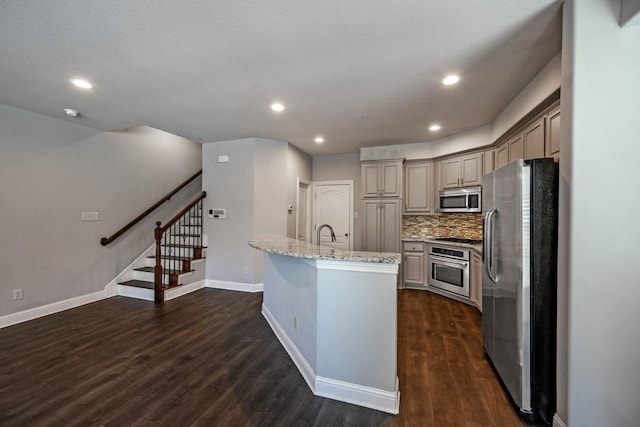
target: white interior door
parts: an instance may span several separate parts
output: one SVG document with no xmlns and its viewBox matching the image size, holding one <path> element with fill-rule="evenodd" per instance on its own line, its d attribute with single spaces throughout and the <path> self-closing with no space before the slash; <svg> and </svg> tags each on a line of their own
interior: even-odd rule
<svg viewBox="0 0 640 427">
<path fill-rule="evenodd" d="M 313 224 L 312 241 L 316 244 L 316 232 L 319 227 L 324 224 L 330 224 L 334 230 L 337 241 L 332 243 L 329 228 L 324 228 L 321 233 L 320 240 L 321 244 L 344 250 L 352 250 L 353 244 L 352 228 L 353 220 L 352 216 L 353 210 L 353 181 L 333 181 L 329 182 L 316 182 L 313 186 L 314 191 Z"/>
</svg>

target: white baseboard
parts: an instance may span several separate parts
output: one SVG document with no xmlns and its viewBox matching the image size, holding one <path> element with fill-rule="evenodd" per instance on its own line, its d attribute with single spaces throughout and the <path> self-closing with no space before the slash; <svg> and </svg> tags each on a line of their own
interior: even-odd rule
<svg viewBox="0 0 640 427">
<path fill-rule="evenodd" d="M 205 280 L 201 280 L 196 282 L 184 285 L 179 286 L 165 291 L 165 301 L 167 301 L 187 294 L 196 291 L 205 287 Z"/>
<path fill-rule="evenodd" d="M 393 414 L 398 414 L 400 401 L 399 382 L 396 377 L 395 391 L 391 392 L 379 389 L 318 376 L 316 378 L 316 395 L 362 406 Z"/>
<path fill-rule="evenodd" d="M 15 313 L 13 313 L 0 317 L 0 328 L 6 327 L 31 320 L 73 308 L 101 300 L 110 297 L 105 289 L 97 292 L 56 302 Z"/>
<path fill-rule="evenodd" d="M 552 427 L 567 427 L 567 426 L 564 421 L 560 418 L 560 416 L 556 413 L 553 418 Z"/>
<path fill-rule="evenodd" d="M 292 360 L 314 394 L 320 396 L 378 410 L 393 414 L 398 414 L 400 401 L 399 382 L 396 377 L 395 391 L 391 392 L 383 390 L 315 375 L 314 370 L 265 305 L 262 304 L 262 313 L 276 336 Z"/>
<path fill-rule="evenodd" d="M 264 283 L 256 283 L 256 284 L 236 282 L 207 279 L 205 287 L 220 289 L 248 292 L 254 293 L 263 291 L 264 287 Z"/>
<path fill-rule="evenodd" d="M 316 394 L 315 389 L 315 373 L 311 366 L 272 314 L 263 303 L 262 306 L 262 313 L 276 336 L 302 375 L 307 384 L 313 393 Z"/>
</svg>

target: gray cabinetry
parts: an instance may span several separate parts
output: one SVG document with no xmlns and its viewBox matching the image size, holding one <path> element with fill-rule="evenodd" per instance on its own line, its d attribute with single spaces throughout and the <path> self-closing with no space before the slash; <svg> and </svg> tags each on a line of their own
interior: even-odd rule
<svg viewBox="0 0 640 427">
<path fill-rule="evenodd" d="M 403 245 L 403 250 L 404 254 L 403 259 L 403 272 L 404 282 L 407 287 L 415 287 L 424 288 L 426 287 L 424 274 L 425 262 L 425 256 L 424 243 L 418 242 L 405 242 Z"/>
<path fill-rule="evenodd" d="M 547 126 L 546 130 L 545 153 L 547 157 L 553 157 L 558 159 L 560 154 L 560 108 L 559 106 L 551 110 L 547 115 Z"/>
<path fill-rule="evenodd" d="M 405 173 L 404 182 L 405 186 L 404 193 L 404 213 L 409 214 L 428 214 L 433 213 L 434 200 L 433 199 L 433 166 L 432 162 L 415 162 L 405 164 Z"/>
<path fill-rule="evenodd" d="M 545 157 L 545 117 L 543 117 L 526 127 L 523 133 L 524 159 L 532 159 Z"/>
<path fill-rule="evenodd" d="M 400 253 L 401 208 L 400 207 L 401 199 L 364 199 L 362 211 L 363 213 L 363 250 L 377 252 L 389 252 Z"/>
<path fill-rule="evenodd" d="M 481 255 L 476 252 L 472 250 L 471 277 L 471 281 L 470 298 L 473 304 L 482 312 L 482 268 L 483 268 Z"/>
<path fill-rule="evenodd" d="M 362 198 L 380 198 L 384 197 L 397 198 L 402 197 L 403 182 L 402 178 L 403 174 L 403 160 L 390 160 L 388 161 L 369 161 L 361 162 L 361 172 Z"/>
<path fill-rule="evenodd" d="M 483 157 L 483 153 L 474 153 L 446 159 L 441 162 L 442 188 L 451 188 L 463 186 L 469 186 L 480 185 L 482 180 Z"/>
</svg>

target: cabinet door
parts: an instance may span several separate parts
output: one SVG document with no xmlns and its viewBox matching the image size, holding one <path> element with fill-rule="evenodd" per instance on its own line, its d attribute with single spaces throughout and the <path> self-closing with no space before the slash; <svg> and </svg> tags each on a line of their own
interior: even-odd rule
<svg viewBox="0 0 640 427">
<path fill-rule="evenodd" d="M 371 163 L 365 163 L 361 164 L 361 177 L 362 197 L 380 197 L 380 190 L 379 183 L 380 179 L 379 174 L 379 165 L 376 161 Z"/>
<path fill-rule="evenodd" d="M 386 197 L 401 197 L 402 191 L 402 162 L 386 162 L 380 164 L 380 169 L 379 173 L 381 178 L 380 185 L 380 190 L 382 190 L 381 196 Z"/>
<path fill-rule="evenodd" d="M 482 181 L 482 173 L 483 153 L 475 153 L 460 157 L 461 175 L 460 184 L 466 186 L 481 185 Z"/>
<path fill-rule="evenodd" d="M 557 107 L 548 113 L 547 118 L 547 127 L 546 144 L 545 153 L 547 157 L 559 158 L 560 152 L 560 107 Z"/>
<path fill-rule="evenodd" d="M 524 159 L 532 159 L 545 157 L 545 131 L 544 133 L 545 116 L 526 128 L 523 133 Z"/>
<path fill-rule="evenodd" d="M 424 253 L 413 253 L 409 252 L 404 254 L 404 282 L 408 284 L 424 285 Z"/>
<path fill-rule="evenodd" d="M 366 251 L 378 252 L 380 247 L 380 219 L 381 203 L 377 200 L 363 200 L 363 209 L 362 207 L 363 217 L 362 225 L 363 241 L 363 250 Z"/>
<path fill-rule="evenodd" d="M 496 149 L 496 161 L 495 168 L 496 170 L 508 164 L 509 162 L 509 146 L 506 142 Z"/>
<path fill-rule="evenodd" d="M 482 260 L 480 255 L 475 252 L 472 252 L 472 260 L 471 283 L 471 299 L 477 308 L 482 312 L 482 268 Z"/>
<path fill-rule="evenodd" d="M 507 144 L 509 147 L 509 163 L 523 158 L 523 143 L 522 132 L 509 140 Z"/>
<path fill-rule="evenodd" d="M 401 252 L 400 247 L 401 241 L 400 237 L 401 223 L 401 213 L 400 200 L 392 200 L 387 199 L 379 201 L 382 204 L 380 220 L 380 252 L 388 252 L 399 253 Z"/>
<path fill-rule="evenodd" d="M 441 162 L 442 180 L 442 188 L 448 188 L 457 187 L 461 185 L 460 181 L 461 175 L 461 168 L 460 157 L 455 157 L 457 158 L 446 159 Z"/>
<path fill-rule="evenodd" d="M 484 160 L 483 175 L 487 174 L 495 170 L 495 150 L 488 150 L 484 152 Z"/>
<path fill-rule="evenodd" d="M 432 164 L 430 163 L 405 164 L 405 196 L 404 200 L 406 213 L 432 213 Z"/>
</svg>

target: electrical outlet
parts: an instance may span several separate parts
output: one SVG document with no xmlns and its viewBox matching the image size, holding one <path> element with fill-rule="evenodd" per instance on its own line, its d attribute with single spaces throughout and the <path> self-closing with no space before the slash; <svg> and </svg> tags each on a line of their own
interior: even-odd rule
<svg viewBox="0 0 640 427">
<path fill-rule="evenodd" d="M 13 292 L 13 300 L 19 300 L 23 298 L 23 291 L 20 287 L 20 289 L 14 289 Z"/>
<path fill-rule="evenodd" d="M 248 274 L 249 270 L 248 272 L 248 267 L 246 266 L 243 267 L 243 272 L 246 274 Z"/>
<path fill-rule="evenodd" d="M 293 321 L 293 325 L 295 330 L 299 329 L 298 328 L 298 317 L 296 316 L 294 316 Z"/>
</svg>

